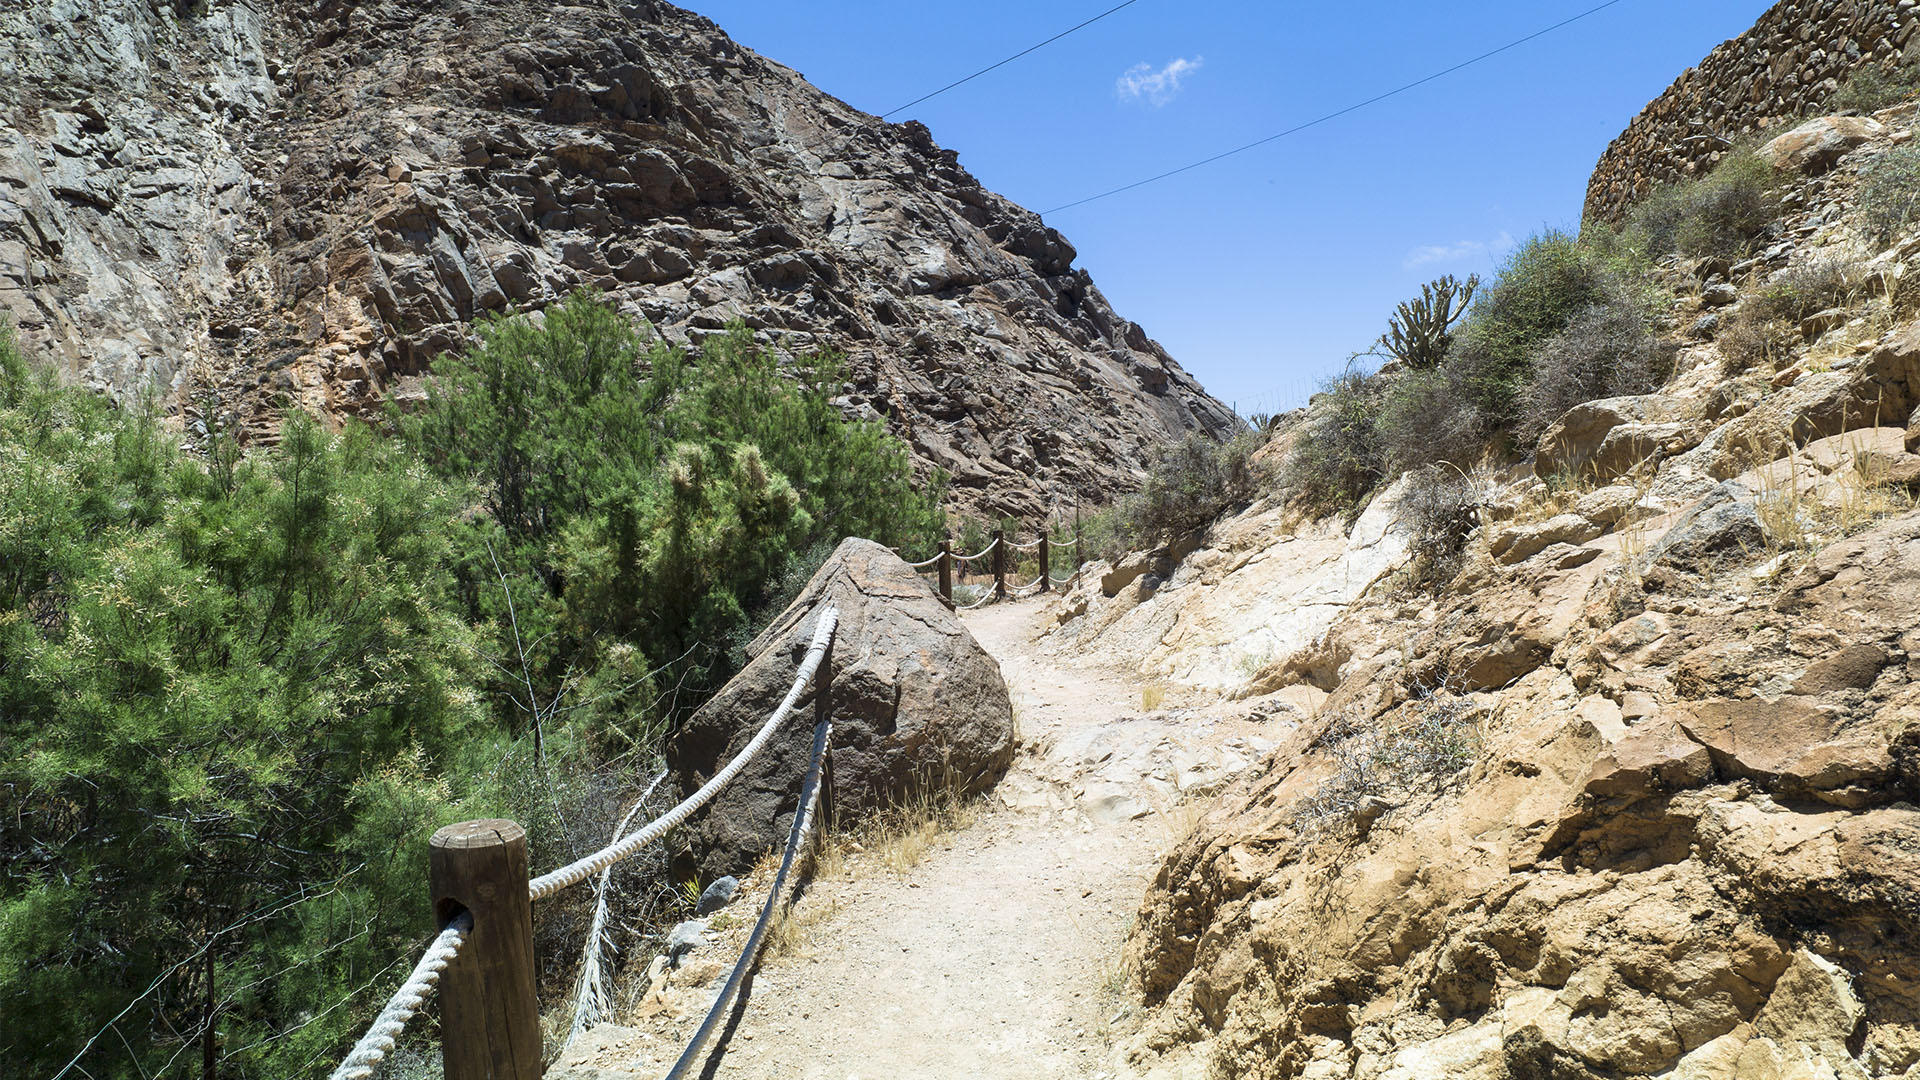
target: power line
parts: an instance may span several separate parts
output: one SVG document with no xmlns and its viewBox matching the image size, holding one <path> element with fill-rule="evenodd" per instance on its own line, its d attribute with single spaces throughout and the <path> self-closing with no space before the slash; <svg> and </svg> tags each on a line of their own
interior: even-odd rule
<svg viewBox="0 0 1920 1080">
<path fill-rule="evenodd" d="M 1043 212 L 1048 215 L 1096 201 L 1184 173 L 1244 152 L 1328 122 L 1366 107 L 1397 96 L 1506 52 L 1619 4 L 1624 0 L 1607 0 L 1601 4 L 1540 30 L 1447 68 L 1362 101 L 1241 146 L 1144 179 L 1057 206 Z"/>
<path fill-rule="evenodd" d="M 1079 30 L 1138 2 L 1138 0 L 1125 1 L 1041 42 L 964 77 L 881 115 L 882 120 L 955 88 L 1074 33 Z"/>
</svg>

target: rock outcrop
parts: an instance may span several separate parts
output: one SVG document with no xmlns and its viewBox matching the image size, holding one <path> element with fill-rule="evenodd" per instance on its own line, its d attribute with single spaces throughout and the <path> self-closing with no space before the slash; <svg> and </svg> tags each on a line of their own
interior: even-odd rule
<svg viewBox="0 0 1920 1080">
<path fill-rule="evenodd" d="M 750 664 L 694 714 L 668 744 L 668 761 L 685 793 L 691 793 L 746 744 L 787 693 L 823 610 L 838 607 L 840 620 L 833 651 L 831 801 L 836 824 L 848 826 L 916 792 L 950 791 L 963 796 L 992 786 L 1012 762 L 1014 734 L 1010 699 L 996 662 L 978 644 L 923 578 L 882 545 L 851 538 L 843 543 L 792 605 L 749 645 Z M 798 710 L 751 763 L 686 830 L 703 879 L 747 869 L 761 853 L 784 842 L 811 750 L 811 690 Z"/>
<path fill-rule="evenodd" d="M 671 339 L 693 342 L 736 319 L 795 350 L 829 346 L 849 355 L 849 413 L 886 419 L 926 466 L 949 470 L 962 505 L 1032 516 L 1054 501 L 1097 501 L 1128 485 L 1141 448 L 1187 430 L 1225 431 L 1235 422 L 1139 327 L 1114 314 L 1058 231 L 979 184 L 919 123 L 886 124 L 816 90 L 793 71 L 738 46 L 708 20 L 663 3 L 596 0 L 561 6 L 518 0 L 204 0 L 29 0 L 0 12 L 0 305 L 29 343 L 96 388 L 127 396 L 157 389 L 180 413 L 191 437 L 206 406 L 240 412 L 255 438 L 271 438 L 278 411 L 294 406 L 337 417 L 368 413 L 409 394 L 436 354 L 461 345 L 469 320 L 510 307 L 539 308 L 576 288 L 594 288 Z"/>
</svg>

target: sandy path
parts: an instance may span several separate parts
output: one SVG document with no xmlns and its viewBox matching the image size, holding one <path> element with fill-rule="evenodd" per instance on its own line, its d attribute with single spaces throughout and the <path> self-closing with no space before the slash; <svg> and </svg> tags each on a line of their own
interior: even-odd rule
<svg viewBox="0 0 1920 1080">
<path fill-rule="evenodd" d="M 1086 1078 L 1132 1076 L 1114 1044 L 1129 1005 L 1116 972 L 1126 932 L 1162 854 L 1180 832 L 1182 791 L 1204 788 L 1258 753 L 1257 730 L 1179 710 L 1142 716 L 1139 679 L 1095 666 L 1069 665 L 1035 643 L 1051 605 L 1031 602 L 994 606 L 966 616 L 967 626 L 1000 664 L 1012 696 L 1021 744 L 1015 763 L 972 824 L 937 841 L 919 864 L 898 877 L 872 856 L 851 856 L 843 874 L 813 881 L 799 902 L 797 916 L 811 927 L 797 952 L 764 960 L 738 1027 L 705 1074 L 725 1080 L 877 1080 L 881 1078 Z M 673 1038 L 609 1032 L 590 1041 L 566 1076 L 647 1076 Z"/>
</svg>

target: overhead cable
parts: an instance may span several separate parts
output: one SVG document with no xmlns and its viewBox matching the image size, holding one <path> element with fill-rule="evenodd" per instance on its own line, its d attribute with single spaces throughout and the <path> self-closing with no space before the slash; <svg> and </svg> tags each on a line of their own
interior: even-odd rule
<svg viewBox="0 0 1920 1080">
<path fill-rule="evenodd" d="M 1139 0 L 1125 0 L 1125 1 L 1043 41 L 942 87 L 881 115 L 882 120 L 955 88 L 1066 37 L 1131 5 Z"/>
<path fill-rule="evenodd" d="M 1367 99 L 1246 144 L 1143 179 L 1057 206 L 1043 212 L 1043 216 L 1080 206 L 1166 179 L 1210 164 L 1326 123 L 1369 106 L 1392 98 L 1506 52 L 1619 4 L 1624 0 L 1607 1 L 1554 24 L 1474 57 Z"/>
</svg>

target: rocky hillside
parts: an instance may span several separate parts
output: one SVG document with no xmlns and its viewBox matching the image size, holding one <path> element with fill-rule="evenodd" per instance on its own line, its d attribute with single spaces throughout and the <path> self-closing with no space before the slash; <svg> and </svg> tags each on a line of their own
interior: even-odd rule
<svg viewBox="0 0 1920 1080">
<path fill-rule="evenodd" d="M 1604 152 L 1590 180 L 1584 212 L 1589 219 L 1615 221 L 1657 186 L 1699 174 L 1740 141 L 1820 109 L 1851 78 L 1868 69 L 1891 71 L 1901 60 L 1915 32 L 1914 6 L 1897 0 L 1789 0 L 1774 5 L 1747 32 L 1722 44 L 1645 108 Z"/>
<path fill-rule="evenodd" d="M 26 0 L 0 10 L 0 303 L 31 345 L 89 384 L 124 396 L 157 387 L 193 429 L 209 401 L 242 414 L 256 437 L 271 437 L 277 411 L 293 406 L 343 418 L 413 393 L 434 355 L 461 344 L 470 321 L 489 312 L 540 307 L 576 288 L 594 287 L 674 340 L 696 340 L 736 319 L 795 348 L 834 347 L 851 358 L 850 412 L 885 417 L 925 464 L 950 471 L 962 505 L 1032 515 L 1049 505 L 1098 500 L 1128 483 L 1140 448 L 1187 430 L 1225 431 L 1234 421 L 1138 326 L 1113 313 L 1059 232 L 981 185 L 917 123 L 886 124 L 816 90 L 797 73 L 738 46 L 708 20 L 663 3 L 592 0 L 563 5 L 500 0 Z"/>
<path fill-rule="evenodd" d="M 1167 550 L 1092 574 L 1062 608 L 1054 639 L 1135 662 L 1144 678 L 1212 687 L 1243 699 L 1279 747 L 1223 793 L 1162 866 L 1140 910 L 1128 955 L 1150 1011 L 1131 1048 L 1144 1073 L 1272 1078 L 1913 1077 L 1920 1068 L 1920 516 L 1920 312 L 1910 275 L 1920 268 L 1920 219 L 1888 228 L 1885 182 L 1894 167 L 1920 193 L 1915 105 L 1863 117 L 1818 119 L 1777 138 L 1761 155 L 1785 171 L 1784 211 L 1751 259 L 1664 259 L 1657 271 L 1678 353 L 1673 377 L 1652 394 L 1592 401 L 1567 411 L 1523 461 L 1486 466 L 1472 476 L 1479 513 L 1457 573 L 1423 584 L 1411 481 L 1386 487 L 1354 522 L 1305 522 L 1269 502 L 1216 525 L 1184 560 Z"/>
</svg>

